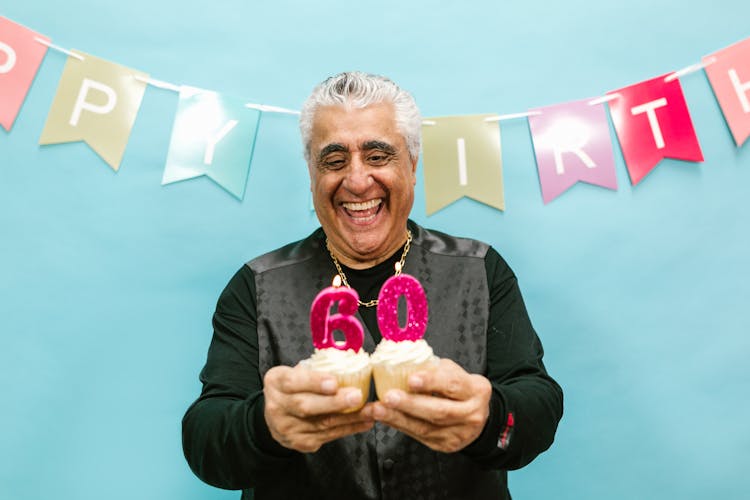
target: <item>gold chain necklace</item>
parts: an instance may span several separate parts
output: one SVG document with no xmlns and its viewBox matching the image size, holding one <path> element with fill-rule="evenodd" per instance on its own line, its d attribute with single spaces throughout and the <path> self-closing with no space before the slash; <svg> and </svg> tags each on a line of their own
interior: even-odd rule
<svg viewBox="0 0 750 500">
<path fill-rule="evenodd" d="M 410 230 L 407 230 L 407 238 L 402 255 L 399 262 L 396 262 L 395 267 L 395 272 L 394 276 L 400 275 L 405 262 L 405 259 L 409 251 L 412 238 L 412 234 Z M 351 288 L 343 271 L 329 244 L 330 243 L 326 237 L 326 245 L 335 267 L 341 279 L 344 286 Z M 378 299 L 373 299 L 365 303 L 364 301 L 358 300 L 358 306 L 371 307 L 378 305 Z"/>
</svg>

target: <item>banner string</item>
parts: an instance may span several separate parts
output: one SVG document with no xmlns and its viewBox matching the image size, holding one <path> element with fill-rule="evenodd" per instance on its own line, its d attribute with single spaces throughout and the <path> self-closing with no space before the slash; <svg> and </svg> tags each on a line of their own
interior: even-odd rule
<svg viewBox="0 0 750 500">
<path fill-rule="evenodd" d="M 80 55 L 72 52 L 68 50 L 54 44 L 44 39 L 38 37 L 34 37 L 34 40 L 43 45 L 77 59 L 83 62 L 84 58 Z"/>
<path fill-rule="evenodd" d="M 248 103 L 244 105 L 245 107 L 262 111 L 274 112 L 287 114 L 300 115 L 300 111 L 293 110 L 281 107 L 260 104 Z"/>
<path fill-rule="evenodd" d="M 516 113 L 499 115 L 487 117 L 483 120 L 486 122 L 496 122 L 531 116 L 541 115 L 542 113 L 539 111 L 530 111 L 528 112 Z M 437 124 L 437 122 L 433 120 L 423 120 L 421 125 L 433 126 Z"/>
<path fill-rule="evenodd" d="M 499 115 L 485 118 L 484 121 L 487 122 L 496 122 L 531 116 L 535 116 L 543 114 L 539 111 L 527 111 L 529 112 L 524 112 L 508 114 Z"/>
<path fill-rule="evenodd" d="M 620 97 L 622 95 L 619 93 L 614 93 L 610 94 L 593 99 L 588 102 L 588 105 L 592 105 L 590 106 L 596 105 L 616 99 Z"/>
<path fill-rule="evenodd" d="M 701 70 L 717 61 L 714 56 L 702 62 L 693 64 L 671 73 L 664 78 L 664 82 L 669 82 L 686 75 Z M 542 111 L 530 111 L 525 112 L 506 114 L 488 117 L 483 120 L 486 122 L 496 122 L 532 116 L 542 115 Z M 620 97 L 620 93 L 612 93 L 591 100 L 587 103 L 592 106 L 597 105 L 616 99 Z M 432 126 L 438 123 L 432 120 L 423 120 L 422 125 Z"/>
<path fill-rule="evenodd" d="M 712 56 L 704 62 L 693 64 L 667 75 L 664 79 L 665 82 L 669 82 L 680 77 L 700 70 L 716 62 L 716 57 Z"/>
<path fill-rule="evenodd" d="M 164 81 L 150 78 L 145 78 L 139 75 L 132 75 L 136 80 L 155 87 L 180 93 L 181 86 Z M 271 112 L 287 114 L 300 115 L 299 111 L 276 106 L 252 103 L 246 103 L 245 107 L 252 109 L 256 109 L 263 112 Z M 71 51 L 59 46 L 39 37 L 34 37 L 35 41 L 57 51 L 84 62 L 84 57 Z"/>
<path fill-rule="evenodd" d="M 150 78 L 145 78 L 139 75 L 133 75 L 136 80 L 161 89 L 169 90 L 177 92 L 180 92 L 180 86 L 159 80 L 154 79 Z"/>
<path fill-rule="evenodd" d="M 689 74 L 703 69 L 716 61 L 716 57 L 712 57 L 704 61 L 693 64 L 671 73 L 664 78 L 664 82 L 669 82 Z M 299 111 L 276 106 L 252 103 L 248 103 L 244 106 L 251 109 L 256 109 L 263 112 L 273 112 L 287 114 L 300 115 Z M 483 120 L 486 122 L 496 122 L 532 116 L 542 115 L 542 111 L 527 111 L 529 112 L 512 113 L 488 117 Z M 134 75 L 135 79 L 149 85 L 168 90 L 179 92 L 181 87 L 164 81 Z M 34 37 L 35 41 L 55 50 L 82 61 L 85 59 L 81 56 L 39 37 Z M 617 93 L 613 93 L 593 99 L 587 103 L 590 105 L 596 105 L 613 100 L 621 96 Z M 432 120 L 423 120 L 421 125 L 432 126 L 437 124 Z"/>
</svg>

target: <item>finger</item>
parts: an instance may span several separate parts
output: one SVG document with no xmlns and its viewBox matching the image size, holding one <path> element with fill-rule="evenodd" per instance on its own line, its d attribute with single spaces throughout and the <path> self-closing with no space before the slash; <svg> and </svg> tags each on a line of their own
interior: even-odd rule
<svg viewBox="0 0 750 500">
<path fill-rule="evenodd" d="M 374 420 L 362 420 L 361 418 L 337 421 L 335 425 L 326 426 L 322 428 L 312 429 L 302 433 L 318 436 L 326 442 L 351 434 L 368 430 L 374 425 Z"/>
<path fill-rule="evenodd" d="M 429 437 L 438 429 L 435 425 L 402 412 L 398 409 L 390 408 L 379 402 L 375 402 L 373 412 L 376 420 L 396 429 L 422 442 L 429 440 Z"/>
<path fill-rule="evenodd" d="M 317 432 L 326 431 L 329 429 L 342 426 L 359 424 L 365 422 L 374 422 L 374 419 L 369 408 L 363 408 L 357 411 L 342 413 L 333 413 L 322 415 L 308 419 L 309 426 L 305 428 L 305 432 Z"/>
<path fill-rule="evenodd" d="M 441 426 L 411 416 L 398 410 L 387 407 L 380 403 L 374 403 L 378 406 L 373 410 L 377 420 L 382 422 L 394 428 L 420 442 L 434 450 L 449 453 L 458 451 L 475 439 L 476 433 L 470 434 L 468 429 L 458 425 Z"/>
<path fill-rule="evenodd" d="M 302 392 L 290 394 L 284 393 L 279 393 L 280 405 L 284 407 L 288 413 L 299 418 L 307 418 L 341 412 L 357 408 L 362 404 L 363 398 L 362 391 L 357 388 L 342 388 L 332 396 L 316 394 L 311 392 Z"/>
<path fill-rule="evenodd" d="M 389 408 L 395 409 L 412 417 L 442 426 L 465 423 L 474 409 L 472 405 L 464 401 L 456 401 L 449 399 L 422 394 L 411 394 L 398 390 L 391 390 L 386 393 L 383 403 Z"/>
<path fill-rule="evenodd" d="M 294 368 L 286 366 L 279 366 L 271 368 L 266 374 L 264 378 L 264 387 L 272 387 L 281 392 L 289 394 L 302 392 L 306 392 L 330 395 L 336 393 L 338 386 L 336 378 L 330 374 L 314 371 L 299 365 Z"/>
<path fill-rule="evenodd" d="M 308 432 L 302 433 L 294 438 L 293 448 L 303 452 L 315 452 L 325 443 L 350 435 L 368 431 L 373 427 L 375 421 L 366 421 L 336 426 L 320 431 Z"/>
<path fill-rule="evenodd" d="M 295 432 L 302 434 L 318 434 L 325 435 L 333 429 L 344 427 L 352 427 L 375 422 L 373 418 L 365 416 L 360 412 L 354 412 L 350 413 L 334 413 L 305 418 L 291 417 L 295 427 Z"/>
<path fill-rule="evenodd" d="M 473 394 L 472 376 L 456 363 L 448 359 L 441 359 L 436 369 L 417 372 L 409 377 L 409 387 L 411 391 L 424 394 L 438 394 L 444 397 L 456 400 L 460 400 L 469 399 Z"/>
<path fill-rule="evenodd" d="M 325 442 L 347 434 L 366 431 L 371 428 L 374 423 L 370 406 L 355 412 L 347 413 L 329 414 L 300 418 L 281 411 L 277 409 L 272 416 L 266 416 L 272 436 L 285 447 L 305 452 L 315 451 Z"/>
</svg>

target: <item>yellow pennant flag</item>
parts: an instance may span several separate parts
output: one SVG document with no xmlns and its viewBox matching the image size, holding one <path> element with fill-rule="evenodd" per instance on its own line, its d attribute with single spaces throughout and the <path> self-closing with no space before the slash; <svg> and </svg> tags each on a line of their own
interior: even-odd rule
<svg viewBox="0 0 750 500">
<path fill-rule="evenodd" d="M 145 91 L 147 74 L 77 51 L 71 51 L 76 55 L 69 57 L 64 68 L 56 94 L 39 141 L 41 145 L 85 141 L 114 171 L 118 170 Z"/>
<path fill-rule="evenodd" d="M 423 142 L 423 158 L 426 201 L 426 213 L 430 215 L 453 202 L 465 196 L 484 203 L 500 210 L 505 210 L 504 201 L 500 133 L 498 121 L 487 122 L 485 118 L 496 116 L 489 114 L 445 117 L 425 118 L 422 128 Z"/>
</svg>

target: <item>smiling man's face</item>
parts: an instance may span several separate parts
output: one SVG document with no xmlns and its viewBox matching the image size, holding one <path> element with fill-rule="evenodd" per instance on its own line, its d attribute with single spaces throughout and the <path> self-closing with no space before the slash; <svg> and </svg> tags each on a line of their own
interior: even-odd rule
<svg viewBox="0 0 750 500">
<path fill-rule="evenodd" d="M 417 158 L 410 158 L 404 137 L 397 128 L 393 104 L 379 103 L 362 108 L 352 108 L 341 106 L 322 106 L 315 112 L 310 143 L 309 169 L 315 210 L 336 257 L 347 266 L 354 268 L 366 268 L 383 261 L 395 252 L 406 241 L 406 221 L 413 205 Z"/>
</svg>

